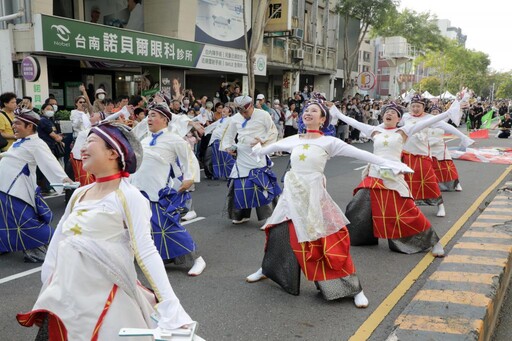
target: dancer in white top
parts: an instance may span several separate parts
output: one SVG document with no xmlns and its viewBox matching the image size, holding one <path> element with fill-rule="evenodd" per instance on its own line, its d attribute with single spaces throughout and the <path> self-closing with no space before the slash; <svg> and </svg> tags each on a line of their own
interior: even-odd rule
<svg viewBox="0 0 512 341">
<path fill-rule="evenodd" d="M 445 133 L 449 133 L 453 134 L 461 139 L 461 143 L 464 148 L 475 142 L 469 138 L 457 129 L 449 125 L 449 130 L 447 131 L 440 127 L 432 127 L 430 130 L 429 139 L 430 153 L 433 160 L 434 169 L 439 185 L 441 191 L 462 191 L 462 187 L 459 180 L 459 176 L 457 170 L 443 137 Z M 430 115 L 438 115 L 442 112 L 441 108 L 436 105 L 430 106 Z"/>
<path fill-rule="evenodd" d="M 439 257 L 444 256 L 444 251 L 438 237 L 430 223 L 415 204 L 403 174 L 396 175 L 383 168 L 372 164 L 363 171 L 363 180 L 356 189 L 353 198 L 347 207 L 346 214 L 351 223 L 347 226 L 351 237 L 351 245 L 378 245 L 378 238 L 387 239 L 391 250 L 409 254 L 423 251 L 432 248 L 432 255 Z M 359 130 L 374 141 L 374 154 L 378 155 L 392 161 L 400 161 L 404 145 L 408 137 L 444 119 L 451 117 L 455 119 L 460 119 L 460 104 L 457 100 L 452 106 L 450 110 L 436 117 L 432 116 L 415 124 L 402 127 L 396 127 L 403 113 L 402 108 L 393 103 L 384 108 L 383 124 L 378 126 L 368 125 L 351 118 L 341 113 L 332 103 L 328 103 L 331 114 L 347 124 Z"/>
<path fill-rule="evenodd" d="M 151 211 L 148 202 L 136 188 L 123 179 L 137 169 L 141 162 L 142 148 L 136 138 L 129 132 L 129 128 L 110 124 L 104 124 L 93 128 L 82 151 L 83 168 L 95 176 L 96 182 L 75 191 L 58 226 L 50 245 L 41 274 L 43 286 L 32 312 L 17 315 L 18 322 L 24 326 L 41 325 L 46 326 L 49 340 L 117 340 L 119 330 L 124 327 L 149 328 L 155 325 L 152 315 L 156 309 L 159 329 L 174 329 L 185 327 L 193 322 L 181 305 L 170 284 L 162 261 L 151 237 Z M 134 257 L 154 290 L 154 295 L 140 285 L 134 263 Z"/>
<path fill-rule="evenodd" d="M 158 105 L 151 108 L 148 114 L 148 126 L 152 136 L 144 138 L 141 142 L 144 154 L 140 169 L 130 177 L 130 181 L 149 199 L 152 212 L 151 222 L 153 238 L 162 258 L 178 265 L 193 260 L 194 264 L 190 270 L 189 275 L 196 276 L 202 273 L 206 265 L 202 257 L 196 257 L 196 245 L 187 230 L 179 223 L 180 215 L 180 209 L 186 204 L 182 202 L 191 196 L 186 192 L 195 182 L 199 182 L 199 173 L 195 164 L 197 161 L 189 145 L 183 138 L 168 130 L 169 121 L 173 117 L 166 107 Z M 175 185 L 178 180 L 172 176 L 172 169 L 179 159 L 182 172 L 182 181 Z"/>
<path fill-rule="evenodd" d="M 350 255 L 350 239 L 346 226 L 349 222 L 341 210 L 328 193 L 326 189 L 324 170 L 327 160 L 336 156 L 348 156 L 387 168 L 394 174 L 411 171 L 407 166 L 398 161 L 390 161 L 349 145 L 332 136 L 324 136 L 323 125 L 327 128 L 330 115 L 322 100 L 310 100 L 307 105 L 302 116 L 306 129 L 305 134 L 291 136 L 263 148 L 258 144 L 254 149 L 254 154 L 263 155 L 278 151 L 290 152 L 291 168 L 285 175 L 283 192 L 273 213 L 266 223 L 267 240 L 262 268 L 246 278 L 248 282 L 253 282 L 269 277 L 280 285 L 289 293 L 298 295 L 300 283 L 300 268 L 308 280 L 314 281 L 326 300 L 338 299 L 344 297 L 353 297 L 356 307 L 365 308 L 369 303 L 363 292 Z"/>
<path fill-rule="evenodd" d="M 2 177 L 0 184 L 0 243 L 0 253 L 6 252 L 23 251 L 25 261 L 33 263 L 43 262 L 46 252 L 46 246 L 50 241 L 53 231 L 50 225 L 53 216 L 51 210 L 43 199 L 40 188 L 36 185 L 36 166 L 40 169 L 46 178 L 52 183 L 73 182 L 68 177 L 46 143 L 37 135 L 37 129 L 40 119 L 39 115 L 30 110 L 16 111 L 13 123 L 14 136 L 17 140 L 13 144 L 6 152 L 0 154 L 0 173 Z M 57 192 L 63 189 L 57 187 Z"/>
<path fill-rule="evenodd" d="M 251 155 L 251 148 L 256 144 L 268 145 L 276 141 L 278 134 L 276 127 L 269 114 L 265 111 L 254 107 L 252 98 L 248 96 L 239 96 L 233 100 L 239 112 L 232 117 L 220 144 L 220 149 L 226 151 L 237 158 L 230 175 L 227 203 L 228 216 L 234 224 L 240 224 L 249 221 L 252 208 L 256 208 L 257 220 L 267 219 L 272 213 L 275 202 L 281 191 L 275 175 L 271 169 L 271 160 L 267 157 L 257 160 Z M 235 144 L 235 137 L 238 138 Z"/>
</svg>

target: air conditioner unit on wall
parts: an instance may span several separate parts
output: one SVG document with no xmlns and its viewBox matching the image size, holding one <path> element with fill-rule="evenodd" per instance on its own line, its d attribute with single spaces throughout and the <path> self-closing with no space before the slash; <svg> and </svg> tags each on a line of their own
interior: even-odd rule
<svg viewBox="0 0 512 341">
<path fill-rule="evenodd" d="M 303 40 L 304 36 L 304 30 L 300 28 L 293 28 L 291 32 L 291 36 L 299 40 Z"/>
<path fill-rule="evenodd" d="M 302 49 L 295 49 L 297 50 L 292 50 L 292 58 L 299 60 L 303 60 L 304 58 L 304 50 Z"/>
</svg>

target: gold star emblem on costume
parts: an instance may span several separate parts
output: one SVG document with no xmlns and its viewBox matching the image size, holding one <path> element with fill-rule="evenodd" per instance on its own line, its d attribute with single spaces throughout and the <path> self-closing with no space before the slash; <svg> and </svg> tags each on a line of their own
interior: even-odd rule
<svg viewBox="0 0 512 341">
<path fill-rule="evenodd" d="M 81 228 L 77 225 L 79 224 L 75 224 L 75 226 L 74 226 L 69 230 L 71 231 L 75 234 L 73 235 L 81 235 L 82 233 Z"/>
<path fill-rule="evenodd" d="M 304 150 L 308 150 L 310 146 L 309 144 L 304 144 L 303 147 Z"/>
<path fill-rule="evenodd" d="M 300 154 L 299 157 L 300 162 L 301 161 L 305 161 L 306 157 L 306 155 L 304 154 Z"/>
<path fill-rule="evenodd" d="M 384 141 L 383 144 L 386 148 L 389 144 L 388 141 Z"/>
<path fill-rule="evenodd" d="M 88 211 L 86 210 L 78 210 L 77 212 L 77 216 L 83 216 L 84 213 Z"/>
</svg>

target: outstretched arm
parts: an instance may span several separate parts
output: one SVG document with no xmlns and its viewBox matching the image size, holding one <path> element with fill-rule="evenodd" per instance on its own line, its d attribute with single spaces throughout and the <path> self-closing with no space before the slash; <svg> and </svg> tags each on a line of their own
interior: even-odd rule
<svg viewBox="0 0 512 341">
<path fill-rule="evenodd" d="M 435 124 L 435 128 L 436 127 L 443 129 L 446 133 L 452 134 L 460 138 L 462 146 L 467 147 L 474 143 L 475 141 L 471 139 L 459 130 L 451 125 L 445 122 L 439 122 Z"/>
<path fill-rule="evenodd" d="M 365 124 L 347 116 L 340 112 L 336 106 L 331 104 L 327 104 L 327 105 L 331 105 L 329 112 L 333 117 L 335 117 L 349 125 L 364 133 L 367 137 L 372 137 L 372 135 L 375 131 L 375 126 L 370 126 L 372 125 Z"/>
<path fill-rule="evenodd" d="M 392 161 L 386 159 L 369 152 L 359 149 L 348 144 L 338 139 L 332 139 L 332 143 L 328 146 L 330 150 L 328 152 L 331 157 L 338 156 L 345 156 L 350 157 L 370 163 L 377 165 L 382 167 L 389 168 L 396 174 L 401 173 L 413 173 L 413 170 L 406 165 L 400 162 Z"/>
</svg>

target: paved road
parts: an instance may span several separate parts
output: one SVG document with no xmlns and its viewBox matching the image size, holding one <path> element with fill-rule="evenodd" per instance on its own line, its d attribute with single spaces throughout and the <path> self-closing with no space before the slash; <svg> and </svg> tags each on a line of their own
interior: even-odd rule
<svg viewBox="0 0 512 341">
<path fill-rule="evenodd" d="M 352 248 L 351 252 L 366 294 L 370 300 L 369 308 L 361 310 L 355 308 L 350 299 L 333 302 L 325 302 L 318 293 L 313 284 L 303 279 L 300 296 L 290 296 L 269 280 L 247 285 L 244 280 L 247 275 L 258 269 L 263 255 L 264 233 L 259 230 L 260 224 L 255 219 L 241 226 L 233 226 L 223 213 L 226 182 L 203 180 L 193 195 L 196 211 L 204 219 L 187 225 L 207 263 L 207 269 L 200 277 L 189 278 L 186 273 L 188 269 L 176 266 L 168 266 L 167 270 L 171 283 L 189 314 L 200 323 L 199 334 L 209 340 L 290 340 L 297 339 L 320 340 L 347 340 L 422 258 L 425 254 L 405 255 L 390 252 L 384 242 L 377 246 Z M 40 289 L 39 272 L 14 280 L 2 283 L 6 277 L 37 267 L 32 264 L 24 264 L 20 253 L 0 256 L 0 294 L 3 300 L 0 310 L 0 334 L 2 340 L 32 340 L 37 330 L 19 327 L 14 318 L 17 312 L 30 310 Z M 444 195 L 447 211 L 446 218 L 436 218 L 434 207 L 421 207 L 441 237 L 464 214 L 469 206 L 503 173 L 507 166 L 503 165 L 456 161 L 464 189 L 463 193 L 448 193 Z M 350 200 L 353 189 L 360 180 L 360 171 L 353 170 L 364 165 L 352 159 L 336 158 L 327 163 L 326 173 L 330 194 L 343 210 Z M 422 276 L 377 328 L 372 336 L 372 340 L 384 340 L 390 332 L 394 320 L 422 282 Z M 64 209 L 63 198 L 48 199 L 57 221 Z M 281 176 L 287 164 L 288 157 L 274 158 L 276 173 Z M 480 146 L 503 146 L 508 142 L 491 139 L 478 142 Z M 370 143 L 355 145 L 366 150 L 371 148 Z M 436 260 L 427 272 L 438 264 Z M 477 211 L 469 220 L 474 220 Z"/>
</svg>

